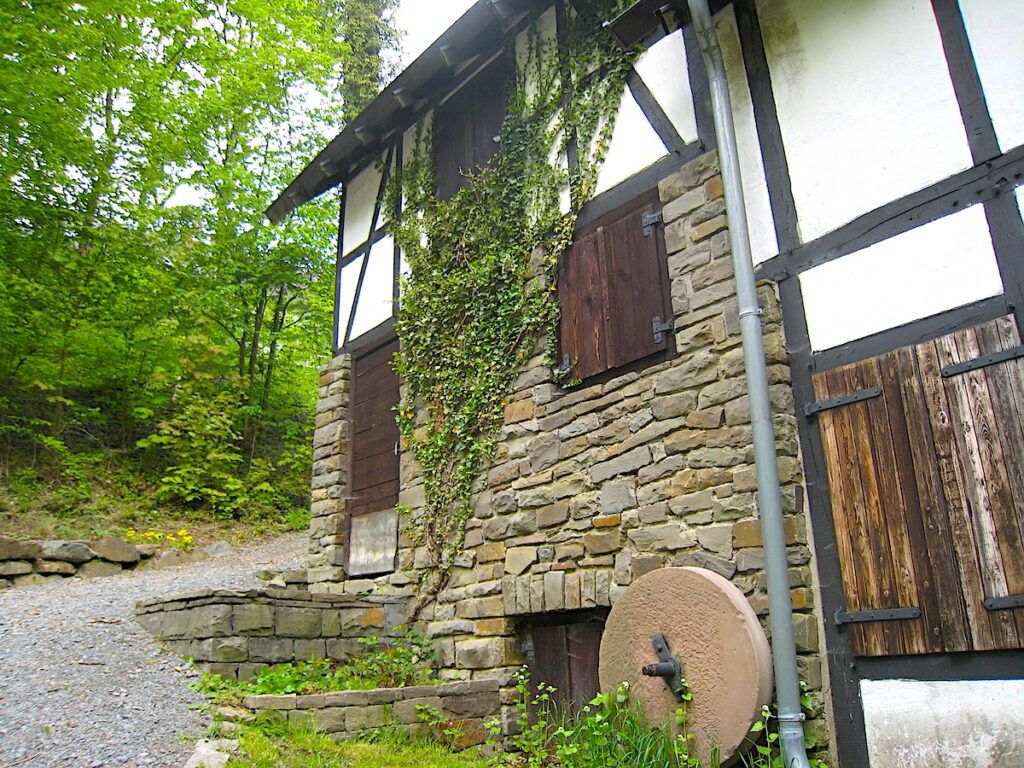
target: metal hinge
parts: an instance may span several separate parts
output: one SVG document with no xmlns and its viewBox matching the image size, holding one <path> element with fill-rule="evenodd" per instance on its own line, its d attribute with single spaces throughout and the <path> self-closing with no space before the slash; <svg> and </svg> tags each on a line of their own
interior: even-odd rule
<svg viewBox="0 0 1024 768">
<path fill-rule="evenodd" d="M 1024 594 L 1015 594 L 1006 596 L 998 597 L 986 598 L 983 602 L 984 607 L 989 611 L 1012 608 L 1024 607 Z"/>
<path fill-rule="evenodd" d="M 641 220 L 642 228 L 642 232 L 645 237 L 650 236 L 655 226 L 663 223 L 663 216 L 661 211 L 642 212 Z"/>
<path fill-rule="evenodd" d="M 664 334 L 673 331 L 674 327 L 674 320 L 662 321 L 660 315 L 652 317 L 652 327 L 654 343 L 662 343 L 665 338 Z"/>
<path fill-rule="evenodd" d="M 850 611 L 838 610 L 835 615 L 835 622 L 838 627 L 844 624 L 877 621 L 885 621 L 915 619 L 921 616 L 923 611 L 918 607 L 900 607 L 902 608 L 868 610 L 862 611 Z"/>
<path fill-rule="evenodd" d="M 553 374 L 557 377 L 561 377 L 567 374 L 572 366 L 572 362 L 569 355 L 566 352 L 562 357 L 561 364 L 557 367 L 553 369 Z"/>
<path fill-rule="evenodd" d="M 810 416 L 822 411 L 845 405 L 870 399 L 882 395 L 882 387 L 872 387 L 844 395 L 831 398 L 810 403 L 805 406 L 804 410 L 805 416 Z"/>
<path fill-rule="evenodd" d="M 992 353 L 960 363 L 947 366 L 941 370 L 941 375 L 946 378 L 1024 356 L 1024 346 L 1018 346 L 1005 350 Z"/>
</svg>

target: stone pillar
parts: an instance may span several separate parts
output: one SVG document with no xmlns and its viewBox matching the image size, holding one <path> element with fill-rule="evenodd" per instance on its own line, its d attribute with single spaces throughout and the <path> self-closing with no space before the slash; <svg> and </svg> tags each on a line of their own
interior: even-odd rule
<svg viewBox="0 0 1024 768">
<path fill-rule="evenodd" d="M 348 482 L 348 412 L 351 362 L 348 354 L 339 354 L 320 369 L 311 487 L 311 513 L 308 581 L 311 591 L 325 591 L 325 583 L 344 579 L 344 498 Z"/>
</svg>

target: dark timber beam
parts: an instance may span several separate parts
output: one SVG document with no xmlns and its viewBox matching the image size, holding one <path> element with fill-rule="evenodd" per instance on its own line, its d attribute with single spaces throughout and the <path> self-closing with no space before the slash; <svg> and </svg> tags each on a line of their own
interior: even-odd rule
<svg viewBox="0 0 1024 768">
<path fill-rule="evenodd" d="M 782 280 L 917 227 L 972 205 L 1005 197 L 1016 207 L 1013 189 L 1024 180 L 1024 145 L 864 214 L 850 222 L 810 242 L 797 246 L 763 262 L 757 269 L 758 278 L 775 281 Z M 1020 261 L 1023 251 L 1018 250 L 1016 260 Z M 1016 213 L 1017 223 L 1021 217 Z"/>
</svg>

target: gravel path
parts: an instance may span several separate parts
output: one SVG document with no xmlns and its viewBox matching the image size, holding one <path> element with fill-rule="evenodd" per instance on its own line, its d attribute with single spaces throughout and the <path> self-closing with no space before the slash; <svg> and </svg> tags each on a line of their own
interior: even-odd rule
<svg viewBox="0 0 1024 768">
<path fill-rule="evenodd" d="M 251 588 L 258 584 L 251 573 L 261 566 L 281 567 L 301 564 L 307 536 L 297 532 L 197 564 L 88 580 L 73 579 L 0 591 L 0 768 L 126 768 L 153 767 L 181 768 L 192 750 L 190 737 L 200 735 L 209 720 L 196 708 L 202 698 L 187 687 L 188 669 L 181 659 L 162 650 L 156 640 L 133 621 L 135 601 L 205 588 Z"/>
</svg>

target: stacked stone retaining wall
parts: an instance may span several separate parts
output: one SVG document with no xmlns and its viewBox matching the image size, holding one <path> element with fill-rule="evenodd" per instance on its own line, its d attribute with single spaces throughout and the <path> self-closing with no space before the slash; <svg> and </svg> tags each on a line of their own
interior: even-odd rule
<svg viewBox="0 0 1024 768">
<path fill-rule="evenodd" d="M 501 706 L 498 681 L 479 680 L 407 687 L 346 691 L 313 695 L 262 695 L 245 697 L 243 705 L 257 711 L 276 711 L 294 723 L 311 722 L 319 729 L 338 739 L 356 737 L 383 727 L 399 726 L 411 732 L 421 728 L 441 727 L 456 731 L 456 747 L 463 748 L 481 744 L 488 737 L 484 722 L 498 715 Z"/>
<path fill-rule="evenodd" d="M 200 550 L 160 549 L 155 545 L 130 543 L 113 536 L 95 541 L 78 540 L 68 541 L 32 541 L 0 536 L 0 589 L 44 583 L 70 577 L 88 578 L 115 575 L 127 570 L 169 567 L 206 559 L 207 555 Z"/>
<path fill-rule="evenodd" d="M 393 602 L 327 594 L 315 594 L 292 589 L 243 590 L 203 590 L 137 603 L 136 618 L 143 627 L 161 639 L 168 648 L 181 656 L 192 658 L 201 669 L 233 678 L 249 679 L 261 668 L 271 664 L 319 658 L 346 659 L 360 649 L 357 638 L 384 634 L 401 622 L 405 607 Z"/>
</svg>

